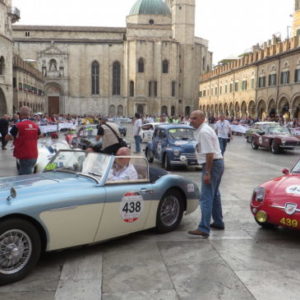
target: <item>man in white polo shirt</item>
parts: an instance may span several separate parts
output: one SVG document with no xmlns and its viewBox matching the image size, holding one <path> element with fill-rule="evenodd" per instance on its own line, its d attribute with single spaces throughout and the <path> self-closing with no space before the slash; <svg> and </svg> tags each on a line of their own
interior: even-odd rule
<svg viewBox="0 0 300 300">
<path fill-rule="evenodd" d="M 224 225 L 222 212 L 221 197 L 219 190 L 219 187 L 224 170 L 224 164 L 217 135 L 213 129 L 207 124 L 205 122 L 205 114 L 201 111 L 197 110 L 192 112 L 190 118 L 190 124 L 196 129 L 194 135 L 197 142 L 196 152 L 199 164 L 203 166 L 202 171 L 203 173 L 200 199 L 201 219 L 198 229 L 187 232 L 192 236 L 198 236 L 203 238 L 207 238 L 210 232 L 210 228 L 224 230 Z M 211 218 L 213 218 L 213 223 L 211 224 Z"/>
<path fill-rule="evenodd" d="M 231 140 L 232 138 L 232 133 L 229 121 L 227 120 L 225 120 L 225 116 L 223 114 L 219 117 L 221 118 L 216 122 L 215 127 L 215 128 L 219 141 L 222 154 L 224 157 L 224 155 L 229 137 Z"/>
</svg>

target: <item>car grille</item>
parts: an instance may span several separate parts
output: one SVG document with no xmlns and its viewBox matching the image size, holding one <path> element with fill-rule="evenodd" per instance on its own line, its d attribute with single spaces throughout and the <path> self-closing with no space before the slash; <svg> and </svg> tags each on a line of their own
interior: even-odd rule
<svg viewBox="0 0 300 300">
<path fill-rule="evenodd" d="M 283 145 L 288 146 L 296 146 L 300 144 L 294 141 L 288 141 Z"/>
<path fill-rule="evenodd" d="M 187 157 L 187 159 L 192 160 L 196 160 L 196 154 L 194 153 L 183 153 L 181 154 Z"/>
</svg>

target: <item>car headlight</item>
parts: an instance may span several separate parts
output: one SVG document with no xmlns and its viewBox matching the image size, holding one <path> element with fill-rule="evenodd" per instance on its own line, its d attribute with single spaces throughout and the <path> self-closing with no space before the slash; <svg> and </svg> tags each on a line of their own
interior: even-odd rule
<svg viewBox="0 0 300 300">
<path fill-rule="evenodd" d="M 261 187 L 256 187 L 258 188 L 255 188 L 253 192 L 252 201 L 263 202 L 265 197 L 265 188 Z"/>
<path fill-rule="evenodd" d="M 174 148 L 173 153 L 175 156 L 179 156 L 180 154 L 180 150 L 179 149 L 175 149 Z"/>
<path fill-rule="evenodd" d="M 260 223 L 263 223 L 267 221 L 268 217 L 266 212 L 261 210 L 257 212 L 255 216 L 256 220 Z"/>
</svg>

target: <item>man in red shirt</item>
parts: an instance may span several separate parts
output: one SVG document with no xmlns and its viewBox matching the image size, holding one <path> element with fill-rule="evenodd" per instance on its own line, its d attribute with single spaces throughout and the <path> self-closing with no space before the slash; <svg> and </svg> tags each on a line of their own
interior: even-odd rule
<svg viewBox="0 0 300 300">
<path fill-rule="evenodd" d="M 30 114 L 30 108 L 25 106 L 20 108 L 20 122 L 16 123 L 12 128 L 7 136 L 8 139 L 14 139 L 14 155 L 19 161 L 19 175 L 31 174 L 33 173 L 33 169 L 36 163 L 38 156 L 37 142 L 40 135 L 40 130 L 37 124 L 29 120 Z"/>
</svg>

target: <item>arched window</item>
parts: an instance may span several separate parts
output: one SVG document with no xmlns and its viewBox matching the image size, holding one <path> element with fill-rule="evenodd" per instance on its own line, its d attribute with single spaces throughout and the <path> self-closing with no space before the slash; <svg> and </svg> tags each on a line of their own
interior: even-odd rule
<svg viewBox="0 0 300 300">
<path fill-rule="evenodd" d="M 113 63 L 113 69 L 112 92 L 113 95 L 120 95 L 121 85 L 121 68 L 120 63 L 116 61 L 116 62 Z"/>
<path fill-rule="evenodd" d="M 188 106 L 186 106 L 185 109 L 185 115 L 188 116 L 189 116 L 191 112 L 191 108 Z"/>
<path fill-rule="evenodd" d="M 206 68 L 206 58 L 205 55 L 202 59 L 202 65 L 204 72 Z"/>
<path fill-rule="evenodd" d="M 175 109 L 175 106 L 172 106 L 171 109 L 171 116 L 175 116 L 175 111 L 176 113 Z"/>
<path fill-rule="evenodd" d="M 139 58 L 138 63 L 138 72 L 140 73 L 144 73 L 144 59 L 143 58 Z"/>
<path fill-rule="evenodd" d="M 91 76 L 92 86 L 91 84 L 92 91 L 92 95 L 99 95 L 99 68 L 100 70 L 99 63 L 97 61 L 93 61 L 91 68 Z"/>
<path fill-rule="evenodd" d="M 124 106 L 120 105 L 118 107 L 118 116 L 123 116 L 123 107 Z"/>
<path fill-rule="evenodd" d="M 0 75 L 4 75 L 4 73 L 5 61 L 3 56 L 1 56 L 0 61 Z"/>
<path fill-rule="evenodd" d="M 161 113 L 162 115 L 166 115 L 167 117 L 168 113 L 168 109 L 167 106 L 162 106 L 161 109 Z"/>
<path fill-rule="evenodd" d="M 110 105 L 109 110 L 109 116 L 111 117 L 115 116 L 116 112 L 116 109 L 114 105 Z"/>
<path fill-rule="evenodd" d="M 130 97 L 134 97 L 134 81 L 130 81 Z"/>
<path fill-rule="evenodd" d="M 162 73 L 168 73 L 169 71 L 169 64 L 168 60 L 163 60 L 162 65 Z"/>
</svg>

